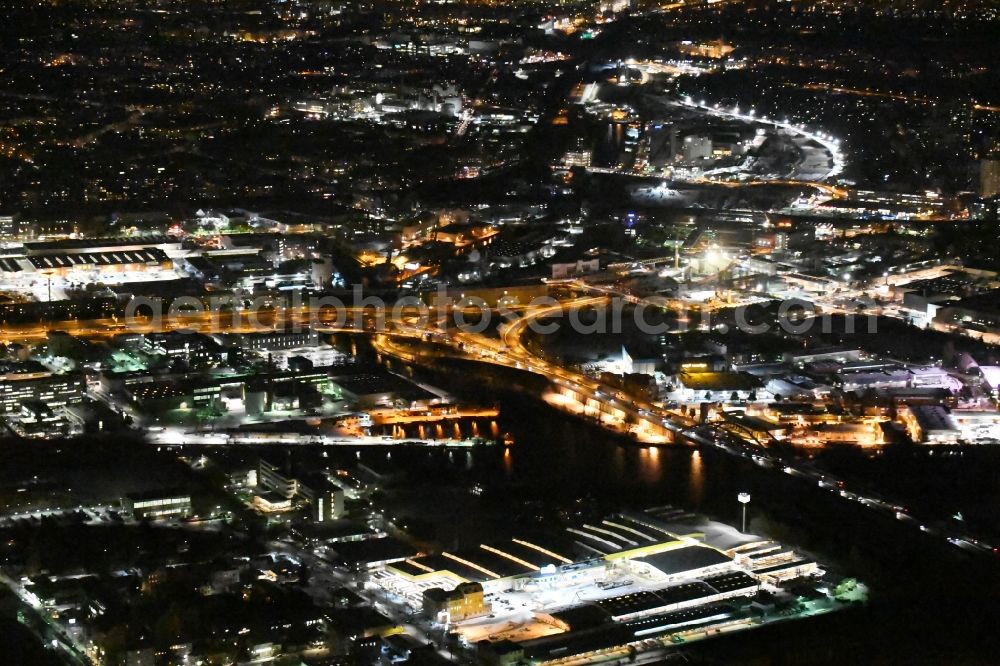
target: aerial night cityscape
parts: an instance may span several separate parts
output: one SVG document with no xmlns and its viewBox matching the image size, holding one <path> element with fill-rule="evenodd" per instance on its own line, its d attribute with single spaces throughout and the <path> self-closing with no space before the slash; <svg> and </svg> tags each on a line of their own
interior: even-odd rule
<svg viewBox="0 0 1000 666">
<path fill-rule="evenodd" d="M 0 666 L 253 666 L 701 664 L 1000 664 L 1000 1 L 989 0 L 16 0 L 4 4 L 0 43 Z"/>
</svg>

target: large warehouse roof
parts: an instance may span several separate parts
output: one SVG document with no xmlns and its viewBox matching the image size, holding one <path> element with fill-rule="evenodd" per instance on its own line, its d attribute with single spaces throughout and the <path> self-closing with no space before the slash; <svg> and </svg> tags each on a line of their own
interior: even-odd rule
<svg viewBox="0 0 1000 666">
<path fill-rule="evenodd" d="M 641 557 L 636 559 L 648 564 L 666 575 L 673 575 L 717 565 L 724 564 L 732 560 L 729 556 L 715 549 L 699 545 L 690 545 L 685 547 L 669 550 Z"/>
<path fill-rule="evenodd" d="M 146 249 L 97 252 L 93 253 L 37 255 L 28 258 L 32 265 L 38 270 L 69 268 L 81 266 L 102 266 L 144 264 L 163 264 L 169 260 L 165 252 L 157 248 L 147 248 Z"/>
</svg>

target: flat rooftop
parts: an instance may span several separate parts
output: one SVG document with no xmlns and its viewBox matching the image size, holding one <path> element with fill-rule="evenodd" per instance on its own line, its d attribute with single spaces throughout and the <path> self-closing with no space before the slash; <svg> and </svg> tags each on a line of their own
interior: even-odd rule
<svg viewBox="0 0 1000 666">
<path fill-rule="evenodd" d="M 134 248 L 141 248 L 162 245 L 180 245 L 180 240 L 163 236 L 148 236 L 144 237 L 121 237 L 65 239 L 49 241 L 33 241 L 24 244 L 26 254 L 31 255 L 88 250 L 100 250 L 123 247 Z"/>
<path fill-rule="evenodd" d="M 571 631 L 579 631 L 593 628 L 609 622 L 611 618 L 610 613 L 598 604 L 590 603 L 565 609 L 551 613 L 552 617 L 568 626 Z"/>
<path fill-rule="evenodd" d="M 699 372 L 695 373 L 680 373 L 679 379 L 685 388 L 693 390 L 713 390 L 717 391 L 738 390 L 748 390 L 759 388 L 762 384 L 758 378 L 747 373 L 731 372 Z"/>
<path fill-rule="evenodd" d="M 729 556 L 715 549 L 699 545 L 693 545 L 635 558 L 649 565 L 666 575 L 674 575 L 697 570 L 712 566 L 724 564 L 733 561 Z"/>
<path fill-rule="evenodd" d="M 958 429 L 950 413 L 945 407 L 937 405 L 908 405 L 908 408 L 913 415 L 921 429 L 926 432 L 931 431 L 957 431 Z"/>
<path fill-rule="evenodd" d="M 728 551 L 739 546 L 762 541 L 761 537 L 750 534 L 746 534 L 727 524 L 710 520 L 670 507 L 663 507 L 642 513 L 631 513 L 627 514 L 632 520 L 639 521 L 650 529 L 657 529 L 675 539 L 681 536 L 692 536 L 708 546 L 721 551 Z"/>
<path fill-rule="evenodd" d="M 429 400 L 437 396 L 402 377 L 386 371 L 378 370 L 372 370 L 354 374 L 333 376 L 330 380 L 346 391 L 356 396 L 364 396 L 391 393 L 410 400 Z"/>
<path fill-rule="evenodd" d="M 333 544 L 329 547 L 335 551 L 339 559 L 349 565 L 366 565 L 377 562 L 417 556 L 417 549 L 407 543 L 391 537 L 383 538 Z"/>
<path fill-rule="evenodd" d="M 710 587 L 720 593 L 724 593 L 746 588 L 759 586 L 759 582 L 756 579 L 742 571 L 735 571 L 705 578 L 701 581 Z"/>
<path fill-rule="evenodd" d="M 393 564 L 393 568 L 412 576 L 449 571 L 467 580 L 478 582 L 539 573 L 542 568 L 549 566 L 558 566 L 572 561 L 568 558 L 563 558 L 553 551 L 543 552 L 543 547 L 526 540 L 516 539 L 510 541 L 488 544 L 482 544 L 478 547 L 413 558 L 412 560 Z"/>
<path fill-rule="evenodd" d="M 650 591 L 640 591 L 624 595 L 605 599 L 594 602 L 598 607 L 604 610 L 613 617 L 618 617 L 648 611 L 667 605 L 662 598 Z"/>
<path fill-rule="evenodd" d="M 674 631 L 682 627 L 688 628 L 721 620 L 737 614 L 729 605 L 722 603 L 716 603 L 672 612 L 631 621 L 626 624 L 633 638 L 639 638 L 653 636 Z"/>
</svg>

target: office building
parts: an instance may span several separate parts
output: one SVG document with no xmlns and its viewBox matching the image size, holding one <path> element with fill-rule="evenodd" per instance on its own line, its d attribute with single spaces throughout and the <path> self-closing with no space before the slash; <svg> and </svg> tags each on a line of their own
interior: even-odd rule
<svg viewBox="0 0 1000 666">
<path fill-rule="evenodd" d="M 185 518 L 190 516 L 192 511 L 192 502 L 190 494 L 180 491 L 156 491 L 152 492 L 136 493 L 126 495 L 122 500 L 122 506 L 125 513 L 138 520 L 148 519 L 155 520 L 170 518 Z"/>
<path fill-rule="evenodd" d="M 0 413 L 8 414 L 19 413 L 23 403 L 30 401 L 40 401 L 52 407 L 56 407 L 81 403 L 86 392 L 86 382 L 82 374 L 54 375 L 50 374 L 16 375 L 0 375 Z"/>
</svg>

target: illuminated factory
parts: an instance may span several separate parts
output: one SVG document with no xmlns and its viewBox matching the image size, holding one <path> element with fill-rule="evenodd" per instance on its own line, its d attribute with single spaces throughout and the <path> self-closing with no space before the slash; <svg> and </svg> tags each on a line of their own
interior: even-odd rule
<svg viewBox="0 0 1000 666">
<path fill-rule="evenodd" d="M 73 283 L 90 283 L 99 281 L 108 284 L 140 281 L 145 282 L 174 278 L 174 259 L 181 251 L 180 243 L 160 236 L 143 239 L 72 239 L 29 243 L 10 249 L 6 256 L 0 256 L 0 282 L 7 291 L 24 294 L 32 294 L 39 300 L 60 300 L 67 297 L 63 290 Z"/>
<path fill-rule="evenodd" d="M 668 508 L 645 513 L 620 513 L 543 537 L 521 538 L 461 550 L 397 560 L 373 572 L 372 583 L 400 596 L 430 619 L 458 632 L 466 642 L 479 644 L 484 657 L 499 663 L 521 660 L 540 663 L 651 640 L 670 639 L 709 628 L 747 626 L 751 621 L 752 606 L 761 590 L 774 590 L 787 581 L 824 574 L 815 562 L 772 542 Z"/>
</svg>

